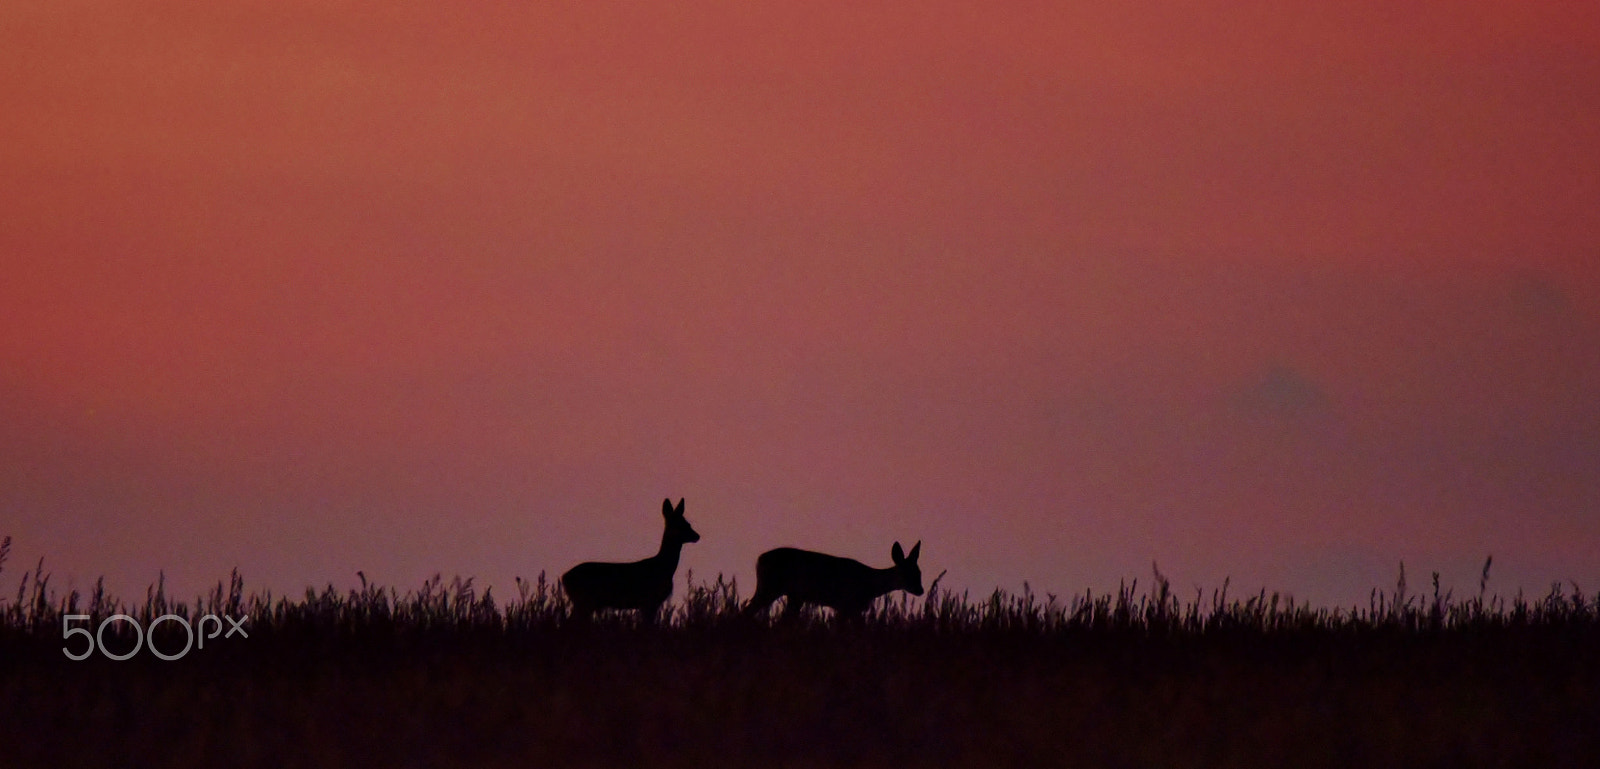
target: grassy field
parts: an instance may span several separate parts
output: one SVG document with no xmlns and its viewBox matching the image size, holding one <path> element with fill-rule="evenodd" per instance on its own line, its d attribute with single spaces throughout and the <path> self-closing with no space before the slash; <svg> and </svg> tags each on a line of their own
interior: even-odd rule
<svg viewBox="0 0 1600 769">
<path fill-rule="evenodd" d="M 505 602 L 475 591 L 470 580 L 433 580 L 417 589 L 312 590 L 295 599 L 247 594 L 238 575 L 193 602 L 172 602 L 157 585 L 135 606 L 101 594 L 54 596 L 37 568 L 0 607 L 0 766 L 261 766 L 1048 766 L 1103 767 L 1597 766 L 1600 719 L 1600 601 L 1556 587 L 1540 599 L 1497 600 L 1376 591 L 1368 608 L 1337 611 L 1294 605 L 1267 594 L 1176 597 L 1158 574 L 1151 587 L 1066 599 L 997 593 L 979 600 L 932 589 L 923 601 L 881 601 L 861 623 L 842 624 L 819 612 L 779 625 L 740 619 L 738 588 L 719 580 L 681 588 L 668 621 L 651 628 L 619 615 L 585 626 L 567 621 L 564 597 L 541 577 Z M 88 645 L 82 634 L 63 641 L 63 615 L 89 614 L 88 630 L 121 611 L 145 627 L 162 614 L 244 616 L 248 637 L 217 638 L 171 662 L 143 650 L 120 663 L 96 652 L 81 662 L 66 659 Z M 169 620 L 152 633 L 158 648 L 174 655 L 185 643 L 183 627 Z M 105 647 L 122 654 L 135 645 L 129 623 L 114 622 L 104 632 Z"/>
</svg>

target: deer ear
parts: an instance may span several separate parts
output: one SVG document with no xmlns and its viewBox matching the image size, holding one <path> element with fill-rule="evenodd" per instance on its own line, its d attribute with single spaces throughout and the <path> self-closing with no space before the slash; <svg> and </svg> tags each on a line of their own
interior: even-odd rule
<svg viewBox="0 0 1600 769">
<path fill-rule="evenodd" d="M 914 563 L 918 559 L 920 552 L 920 539 L 909 552 L 908 560 Z"/>
<path fill-rule="evenodd" d="M 681 517 L 684 515 L 684 498 L 680 498 L 679 502 L 678 502 L 674 511 L 674 515 Z"/>
<path fill-rule="evenodd" d="M 901 564 L 905 559 L 905 555 L 899 542 L 894 542 L 891 553 L 894 564 Z"/>
<path fill-rule="evenodd" d="M 664 517 L 670 517 L 673 512 L 673 507 L 670 498 L 664 499 L 662 513 Z"/>
</svg>

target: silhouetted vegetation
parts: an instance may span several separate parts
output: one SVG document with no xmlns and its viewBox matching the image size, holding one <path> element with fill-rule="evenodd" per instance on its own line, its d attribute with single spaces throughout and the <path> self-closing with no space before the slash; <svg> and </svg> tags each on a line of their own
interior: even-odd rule
<svg viewBox="0 0 1600 769">
<path fill-rule="evenodd" d="M 1600 600 L 1557 585 L 1541 598 L 1473 596 L 1409 592 L 1403 582 L 1357 609 L 1312 608 L 1263 592 L 1233 597 L 1223 590 L 1181 601 L 1158 572 L 1147 590 L 1130 583 L 1113 595 L 951 595 L 935 580 L 924 599 L 879 600 L 860 622 L 835 622 L 830 612 L 809 610 L 791 622 L 741 618 L 738 586 L 726 580 L 687 584 L 658 625 L 641 624 L 635 613 L 604 613 L 594 624 L 572 622 L 561 590 L 541 576 L 501 602 L 466 579 L 434 579 L 406 592 L 369 584 L 345 592 L 329 587 L 292 598 L 246 593 L 238 574 L 190 602 L 173 601 L 159 583 L 137 605 L 94 591 L 55 596 L 40 565 L 0 605 L 0 764 L 8 766 L 885 766 L 901 764 L 988 766 L 1592 766 L 1600 727 Z M 171 662 L 142 651 L 121 663 L 98 653 L 74 662 L 87 639 L 63 640 L 63 616 L 84 614 L 90 631 L 118 612 L 146 627 L 163 614 L 240 616 L 249 637 L 217 638 Z M 169 620 L 151 633 L 169 655 L 184 646 L 184 628 Z M 120 654 L 135 644 L 130 625 L 107 623 L 103 642 Z"/>
</svg>

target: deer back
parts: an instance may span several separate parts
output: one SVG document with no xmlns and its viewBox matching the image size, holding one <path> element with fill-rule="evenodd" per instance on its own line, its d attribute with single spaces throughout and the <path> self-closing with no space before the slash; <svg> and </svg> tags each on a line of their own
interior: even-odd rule
<svg viewBox="0 0 1600 769">
<path fill-rule="evenodd" d="M 563 587 L 574 604 L 584 607 L 600 608 L 633 609 L 653 607 L 667 600 L 671 595 L 674 570 L 668 570 L 655 558 L 627 563 L 587 562 L 575 566 L 562 577 Z"/>
<path fill-rule="evenodd" d="M 762 554 L 757 561 L 758 590 L 787 597 L 791 600 L 822 605 L 844 611 L 858 611 L 865 608 L 873 599 L 891 590 L 890 575 L 851 559 L 792 548 L 779 548 Z"/>
</svg>

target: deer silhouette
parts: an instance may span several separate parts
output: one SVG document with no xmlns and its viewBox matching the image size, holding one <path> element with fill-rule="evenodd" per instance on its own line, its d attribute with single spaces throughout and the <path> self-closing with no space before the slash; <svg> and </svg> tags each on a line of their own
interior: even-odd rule
<svg viewBox="0 0 1600 769">
<path fill-rule="evenodd" d="M 656 555 L 639 561 L 622 563 L 602 562 L 587 562 L 578 564 L 561 576 L 561 583 L 572 604 L 574 617 L 586 620 L 600 609 L 637 609 L 645 623 L 653 623 L 672 591 L 674 574 L 678 565 L 682 545 L 699 541 L 700 537 L 685 519 L 683 498 L 674 508 L 670 499 L 664 499 L 662 511 L 665 522 L 660 548 Z"/>
<path fill-rule="evenodd" d="M 898 542 L 894 543 L 891 553 L 893 566 L 877 570 L 852 559 L 793 548 L 780 548 L 767 551 L 757 558 L 757 591 L 743 611 L 745 616 L 752 616 L 766 609 L 780 597 L 787 597 L 784 619 L 793 619 L 803 604 L 816 604 L 834 609 L 841 617 L 858 618 L 877 597 L 898 589 L 920 597 L 923 593 L 920 569 L 917 562 L 920 551 L 920 540 L 906 556 Z"/>
</svg>

